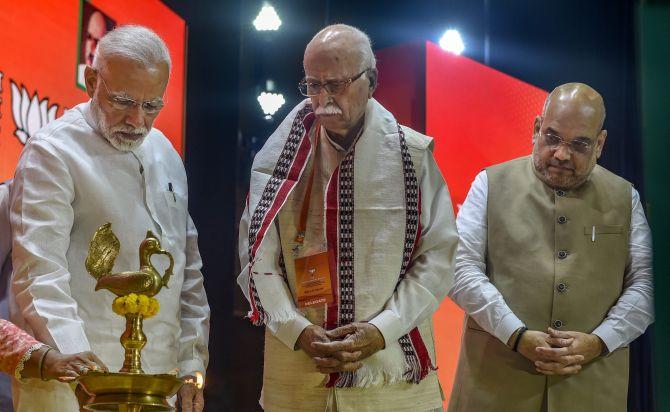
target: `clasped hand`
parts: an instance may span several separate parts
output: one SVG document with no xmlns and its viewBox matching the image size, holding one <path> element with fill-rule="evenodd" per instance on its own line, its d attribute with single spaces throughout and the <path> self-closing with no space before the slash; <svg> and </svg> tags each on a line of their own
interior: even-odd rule
<svg viewBox="0 0 670 412">
<path fill-rule="evenodd" d="M 522 335 L 518 348 L 519 352 L 533 363 L 537 372 L 547 375 L 564 375 L 577 374 L 583 366 L 594 359 L 602 353 L 604 344 L 597 335 L 573 331 L 558 331 L 548 327 L 548 333 L 529 330 Z"/>
<path fill-rule="evenodd" d="M 317 369 L 322 373 L 327 374 L 337 372 L 353 372 L 362 366 L 361 361 L 385 347 L 384 337 L 375 326 L 369 323 L 356 322 L 328 331 L 316 325 L 311 325 L 305 328 L 298 339 L 297 346 L 307 353 L 315 362 Z"/>
</svg>

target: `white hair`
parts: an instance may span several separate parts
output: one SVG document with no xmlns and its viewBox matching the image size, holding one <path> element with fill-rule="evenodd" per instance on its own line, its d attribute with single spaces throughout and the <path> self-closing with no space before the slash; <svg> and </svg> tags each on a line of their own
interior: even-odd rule
<svg viewBox="0 0 670 412">
<path fill-rule="evenodd" d="M 152 30 L 142 26 L 136 25 L 124 25 L 114 29 L 103 36 L 100 40 L 95 51 L 93 64 L 93 68 L 99 69 L 105 59 L 114 56 L 120 56 L 134 60 L 146 66 L 153 66 L 162 63 L 167 63 L 169 71 L 171 68 L 171 60 L 168 48 L 162 39 Z"/>
<path fill-rule="evenodd" d="M 358 45 L 362 54 L 362 65 L 361 69 L 376 69 L 376 59 L 373 51 L 370 37 L 366 33 L 359 29 L 353 26 L 349 26 L 354 34 L 358 39 Z"/>
<path fill-rule="evenodd" d="M 345 24 L 334 24 L 326 27 L 319 31 L 312 39 L 311 43 L 323 37 L 330 32 L 336 32 L 343 33 L 353 40 L 354 45 L 360 53 L 361 63 L 361 70 L 366 69 L 376 69 L 376 59 L 372 47 L 370 37 L 364 32 L 356 27 Z"/>
</svg>

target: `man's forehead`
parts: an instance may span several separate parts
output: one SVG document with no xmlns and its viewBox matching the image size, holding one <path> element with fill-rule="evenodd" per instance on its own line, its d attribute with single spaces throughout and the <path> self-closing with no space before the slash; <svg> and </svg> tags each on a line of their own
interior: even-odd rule
<svg viewBox="0 0 670 412">
<path fill-rule="evenodd" d="M 599 122 L 599 113 L 597 109 L 591 105 L 576 101 L 555 101 L 548 104 L 544 115 L 546 120 L 554 120 L 564 122 L 590 124 Z"/>
<path fill-rule="evenodd" d="M 118 56 L 110 56 L 101 68 L 102 74 L 107 85 L 111 91 L 118 92 L 129 96 L 137 94 L 149 94 L 158 96 L 162 95 L 167 84 L 168 78 L 168 70 L 167 65 L 161 64 L 152 67 L 148 67 L 136 61 Z"/>
<path fill-rule="evenodd" d="M 585 137 L 589 137 L 599 132 L 598 121 L 592 116 L 588 117 L 561 112 L 553 112 L 548 110 L 544 118 L 543 126 L 546 131 L 550 129 L 564 137 L 570 137 L 570 135 Z"/>
<path fill-rule="evenodd" d="M 168 67 L 166 63 L 161 63 L 148 66 L 136 60 L 120 55 L 113 55 L 105 58 L 101 68 L 104 73 L 110 76 L 119 77 L 133 77 L 158 78 L 163 77 L 168 75 Z"/>
<path fill-rule="evenodd" d="M 304 62 L 304 68 L 306 76 L 315 76 L 319 77 L 327 75 L 336 77 L 347 76 L 351 76 L 353 71 L 356 71 L 360 65 L 360 53 L 355 53 L 350 50 L 339 48 L 324 49 L 309 51 L 306 52 Z"/>
<path fill-rule="evenodd" d="M 94 12 L 90 17 L 87 29 L 89 33 L 103 35 L 106 29 L 105 25 L 105 21 L 103 15 L 98 12 Z"/>
</svg>

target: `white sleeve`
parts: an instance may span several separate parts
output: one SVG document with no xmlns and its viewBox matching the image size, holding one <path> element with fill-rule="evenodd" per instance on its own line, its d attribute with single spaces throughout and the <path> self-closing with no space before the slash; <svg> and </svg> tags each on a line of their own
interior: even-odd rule
<svg viewBox="0 0 670 412">
<path fill-rule="evenodd" d="M 610 310 L 605 319 L 593 332 L 602 339 L 610 352 L 620 347 L 627 345 L 643 333 L 653 321 L 653 287 L 652 264 L 652 248 L 651 233 L 640 200 L 639 193 L 632 188 L 632 209 L 631 218 L 628 261 L 624 277 L 623 292 L 617 302 Z"/>
<path fill-rule="evenodd" d="M 181 329 L 179 359 L 179 366 L 181 375 L 194 375 L 197 371 L 204 375 L 207 367 L 209 357 L 208 350 L 210 309 L 204 287 L 204 279 L 201 271 L 202 262 L 198 246 L 198 232 L 189 214 L 187 222 L 184 279 L 181 294 Z"/>
<path fill-rule="evenodd" d="M 74 214 L 71 204 L 74 199 L 74 186 L 67 167 L 57 153 L 56 149 L 44 140 L 34 137 L 29 141 L 20 158 L 11 193 L 11 211 L 10 216 L 13 232 L 13 290 L 19 310 L 39 341 L 55 346 L 60 352 L 68 354 L 91 350 L 83 326 L 83 322 L 78 315 L 76 301 L 72 298 L 70 288 L 70 275 L 66 256 L 69 246 Z"/>
<path fill-rule="evenodd" d="M 434 313 L 446 295 L 453 282 L 453 260 L 458 238 L 455 225 L 452 205 L 448 189 L 431 152 L 427 150 L 423 164 L 419 183 L 421 192 L 421 222 L 422 232 L 413 254 L 409 269 L 397 289 L 387 303 L 384 310 L 369 321 L 379 329 L 387 343 L 396 341 Z"/>
<path fill-rule="evenodd" d="M 464 202 L 459 211 L 457 219 L 457 225 L 460 237 L 455 262 L 455 282 L 448 295 L 486 331 L 506 344 L 513 332 L 525 324 L 515 315 L 506 303 L 501 293 L 490 281 L 486 273 L 487 223 L 487 209 L 488 181 L 486 172 L 482 171 L 476 177 Z"/>
<path fill-rule="evenodd" d="M 278 230 L 274 223 L 269 226 L 263 240 L 264 248 L 259 248 L 254 265 L 254 273 L 250 273 L 250 266 L 248 250 L 248 236 L 250 216 L 248 203 L 241 217 L 239 232 L 238 253 L 239 251 L 241 272 L 238 277 L 237 281 L 249 303 L 253 306 L 249 290 L 249 277 L 253 275 L 259 298 L 263 304 L 264 297 L 272 300 L 272 307 L 277 309 L 268 313 L 265 324 L 268 330 L 288 347 L 296 350 L 296 343 L 303 330 L 312 323 L 296 308 L 293 298 L 278 261 L 282 253 Z"/>
</svg>

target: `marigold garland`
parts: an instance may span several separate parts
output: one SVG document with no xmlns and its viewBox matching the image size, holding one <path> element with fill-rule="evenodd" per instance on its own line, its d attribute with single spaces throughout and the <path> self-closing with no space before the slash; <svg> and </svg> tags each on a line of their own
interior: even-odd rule
<svg viewBox="0 0 670 412">
<path fill-rule="evenodd" d="M 114 301 L 112 307 L 114 312 L 119 315 L 124 316 L 127 314 L 134 314 L 139 313 L 145 318 L 149 318 L 155 316 L 158 312 L 160 308 L 160 305 L 157 299 L 141 294 L 131 293 L 125 296 L 117 297 Z"/>
</svg>

